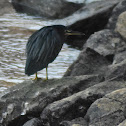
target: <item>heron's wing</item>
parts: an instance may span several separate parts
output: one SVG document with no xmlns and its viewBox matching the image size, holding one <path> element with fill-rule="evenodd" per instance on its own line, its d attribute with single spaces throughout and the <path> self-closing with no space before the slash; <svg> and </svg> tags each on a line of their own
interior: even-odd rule
<svg viewBox="0 0 126 126">
<path fill-rule="evenodd" d="M 31 71 L 32 69 L 32 74 L 48 66 L 48 64 L 54 60 L 60 51 L 62 47 L 63 43 L 63 41 L 60 36 L 54 28 L 53 30 L 50 26 L 49 28 L 45 28 L 41 29 L 33 34 L 29 39 L 29 40 L 26 47 L 27 58 L 26 65 L 26 69 L 25 69 L 26 71 L 30 70 Z"/>
<path fill-rule="evenodd" d="M 26 47 L 26 51 L 27 57 L 31 57 L 33 60 L 39 52 L 40 51 L 40 47 L 43 47 L 41 46 L 45 43 L 40 41 L 42 40 L 44 36 L 46 36 L 48 32 L 47 33 L 47 29 L 43 28 L 37 31 L 33 34 L 32 34 L 27 43 Z"/>
<path fill-rule="evenodd" d="M 62 47 L 64 40 L 63 42 L 63 38 L 61 38 L 59 33 L 54 29 L 50 32 L 49 31 L 48 37 L 45 37 L 44 40 L 45 41 L 39 53 L 39 61 L 43 62 L 43 63 L 48 65 L 50 63 L 53 61 L 54 61 L 54 60 L 59 53 Z"/>
</svg>

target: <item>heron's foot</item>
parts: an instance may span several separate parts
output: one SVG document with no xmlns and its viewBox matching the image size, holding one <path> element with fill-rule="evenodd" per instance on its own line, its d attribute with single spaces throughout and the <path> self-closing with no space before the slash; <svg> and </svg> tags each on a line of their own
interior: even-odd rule
<svg viewBox="0 0 126 126">
<path fill-rule="evenodd" d="M 32 80 L 37 81 L 42 80 L 44 82 L 48 81 L 48 78 L 43 79 L 45 78 L 40 78 L 36 77 L 36 78 Z"/>
<path fill-rule="evenodd" d="M 35 77 L 36 78 L 32 80 L 36 81 L 41 80 L 41 78 Z"/>
</svg>

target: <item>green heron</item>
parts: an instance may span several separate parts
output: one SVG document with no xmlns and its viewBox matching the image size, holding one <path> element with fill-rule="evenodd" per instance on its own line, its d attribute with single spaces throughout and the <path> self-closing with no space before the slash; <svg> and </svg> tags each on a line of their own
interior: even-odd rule
<svg viewBox="0 0 126 126">
<path fill-rule="evenodd" d="M 38 80 L 37 73 L 39 71 L 43 69 L 44 68 L 46 68 L 46 80 L 48 80 L 48 74 L 47 70 L 48 66 L 49 63 L 53 62 L 59 53 L 62 47 L 64 42 L 67 35 L 83 35 L 82 33 L 76 32 L 71 31 L 67 29 L 68 28 L 62 25 L 51 25 L 53 26 L 48 26 L 44 27 L 37 31 L 32 34 L 29 39 L 26 46 L 26 57 L 27 55 L 25 70 L 25 74 L 27 74 L 29 76 L 36 73 L 36 75 L 35 79 Z"/>
</svg>

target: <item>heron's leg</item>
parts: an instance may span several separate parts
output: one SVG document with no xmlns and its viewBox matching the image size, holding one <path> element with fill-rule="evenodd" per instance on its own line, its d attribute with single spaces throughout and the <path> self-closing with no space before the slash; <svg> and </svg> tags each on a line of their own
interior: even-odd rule
<svg viewBox="0 0 126 126">
<path fill-rule="evenodd" d="M 49 67 L 46 67 L 46 80 L 48 80 L 48 69 L 47 68 Z"/>
<path fill-rule="evenodd" d="M 35 79 L 33 80 L 38 80 L 37 73 L 36 71 L 35 75 Z"/>
</svg>

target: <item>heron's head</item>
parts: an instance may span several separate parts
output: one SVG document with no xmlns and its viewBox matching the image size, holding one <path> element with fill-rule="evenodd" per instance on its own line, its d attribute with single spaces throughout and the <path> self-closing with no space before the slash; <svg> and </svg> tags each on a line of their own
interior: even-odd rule
<svg viewBox="0 0 126 126">
<path fill-rule="evenodd" d="M 60 34 L 68 36 L 71 35 L 86 35 L 83 33 L 79 32 L 70 30 L 70 29 L 63 25 L 53 25 L 53 26 L 58 32 Z"/>
<path fill-rule="evenodd" d="M 85 34 L 80 32 L 74 31 L 67 29 L 65 31 L 65 35 L 69 36 L 70 35 L 85 35 Z"/>
</svg>

